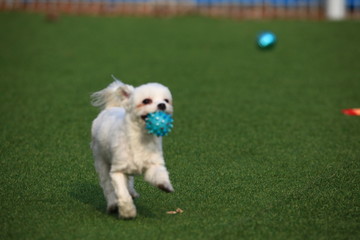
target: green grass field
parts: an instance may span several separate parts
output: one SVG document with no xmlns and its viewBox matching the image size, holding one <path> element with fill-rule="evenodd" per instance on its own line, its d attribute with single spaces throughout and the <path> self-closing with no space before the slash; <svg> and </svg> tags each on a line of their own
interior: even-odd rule
<svg viewBox="0 0 360 240">
<path fill-rule="evenodd" d="M 360 239 L 360 117 L 342 115 L 341 109 L 360 107 L 360 22 L 260 21 L 238 21 L 190 17 L 156 19 L 152 18 L 81 17 L 63 16 L 56 23 L 47 23 L 42 15 L 1 12 L 0 17 L 0 89 L 0 142 L 1 180 L 0 239 L 188 239 Z M 131 221 L 124 221 L 105 213 L 106 204 L 95 173 L 90 147 L 90 126 L 99 111 L 90 105 L 89 95 L 111 83 L 111 73 L 129 84 L 138 85 L 152 81 L 161 82 L 171 88 L 175 101 L 175 129 L 164 141 L 165 156 L 175 190 L 175 194 L 166 194 L 145 183 L 141 176 L 137 177 L 136 187 L 141 196 L 136 202 L 139 217 Z M 259 51 L 255 45 L 255 37 L 260 30 L 271 30 L 278 35 L 278 45 L 271 51 Z M 185 210 L 183 214 L 169 215 L 165 212 L 178 208 Z"/>
</svg>

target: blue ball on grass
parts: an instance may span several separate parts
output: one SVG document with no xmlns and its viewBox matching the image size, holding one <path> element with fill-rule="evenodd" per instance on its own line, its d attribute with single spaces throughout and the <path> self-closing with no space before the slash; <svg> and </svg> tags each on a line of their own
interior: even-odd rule
<svg viewBox="0 0 360 240">
<path fill-rule="evenodd" d="M 146 125 L 145 127 L 148 131 L 148 133 L 158 136 L 158 137 L 167 136 L 170 131 L 171 133 L 171 131 L 173 127 L 173 121 L 174 121 L 171 115 L 161 111 L 151 113 L 147 115 L 146 120 Z"/>
<path fill-rule="evenodd" d="M 277 42 L 277 38 L 275 34 L 269 31 L 264 31 L 266 32 L 261 32 L 257 37 L 257 44 L 259 48 L 264 49 L 269 49 L 273 47 L 276 43 Z"/>
</svg>

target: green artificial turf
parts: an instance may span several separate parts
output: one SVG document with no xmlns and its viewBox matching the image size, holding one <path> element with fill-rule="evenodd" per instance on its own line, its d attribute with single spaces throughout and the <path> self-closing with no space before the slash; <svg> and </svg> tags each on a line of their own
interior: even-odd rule
<svg viewBox="0 0 360 240">
<path fill-rule="evenodd" d="M 170 18 L 133 18 L 61 16 L 56 23 L 45 22 L 43 15 L 1 12 L 0 17 L 0 110 L 0 159 L 1 163 L 0 178 L 0 239 L 265 239 L 359 239 L 360 232 L 360 117 L 343 116 L 340 109 L 360 107 L 360 39 L 359 22 L 261 21 L 238 21 L 192 17 Z M 175 194 L 166 194 L 149 185 L 140 177 L 136 178 L 136 187 L 141 196 L 136 202 L 139 217 L 131 221 L 118 220 L 116 216 L 105 214 L 106 204 L 95 173 L 90 148 L 90 126 L 99 111 L 89 105 L 89 95 L 111 83 L 111 73 L 129 84 L 138 85 L 152 81 L 161 82 L 171 88 L 175 101 L 175 126 L 173 132 L 164 139 L 164 151 Z M 261 51 L 255 47 L 255 37 L 260 30 L 270 30 L 277 34 L 279 44 L 271 51 Z M 165 211 L 184 209 L 183 214 L 169 215 Z"/>
</svg>

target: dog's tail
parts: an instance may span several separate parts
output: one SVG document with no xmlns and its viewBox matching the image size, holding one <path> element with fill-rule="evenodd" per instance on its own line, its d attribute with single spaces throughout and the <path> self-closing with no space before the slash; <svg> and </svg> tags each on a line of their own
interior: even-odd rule
<svg viewBox="0 0 360 240">
<path fill-rule="evenodd" d="M 115 80 L 109 86 L 104 89 L 94 93 L 91 96 L 91 104 L 96 107 L 99 107 L 100 109 L 104 109 L 112 107 L 124 107 L 125 102 L 124 100 L 128 98 L 133 88 L 132 86 L 124 84 L 124 83 L 117 79 L 112 75 L 112 78 Z"/>
</svg>

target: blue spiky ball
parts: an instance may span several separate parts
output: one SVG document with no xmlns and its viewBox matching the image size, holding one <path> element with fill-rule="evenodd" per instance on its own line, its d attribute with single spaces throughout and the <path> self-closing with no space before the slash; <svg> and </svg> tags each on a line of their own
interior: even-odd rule
<svg viewBox="0 0 360 240">
<path fill-rule="evenodd" d="M 152 113 L 151 113 L 147 115 L 146 120 L 146 128 L 148 131 L 148 133 L 153 134 L 159 137 L 162 136 L 167 136 L 170 131 L 171 133 L 171 131 L 173 127 L 173 120 L 172 116 L 164 112 L 160 111 Z"/>
</svg>

